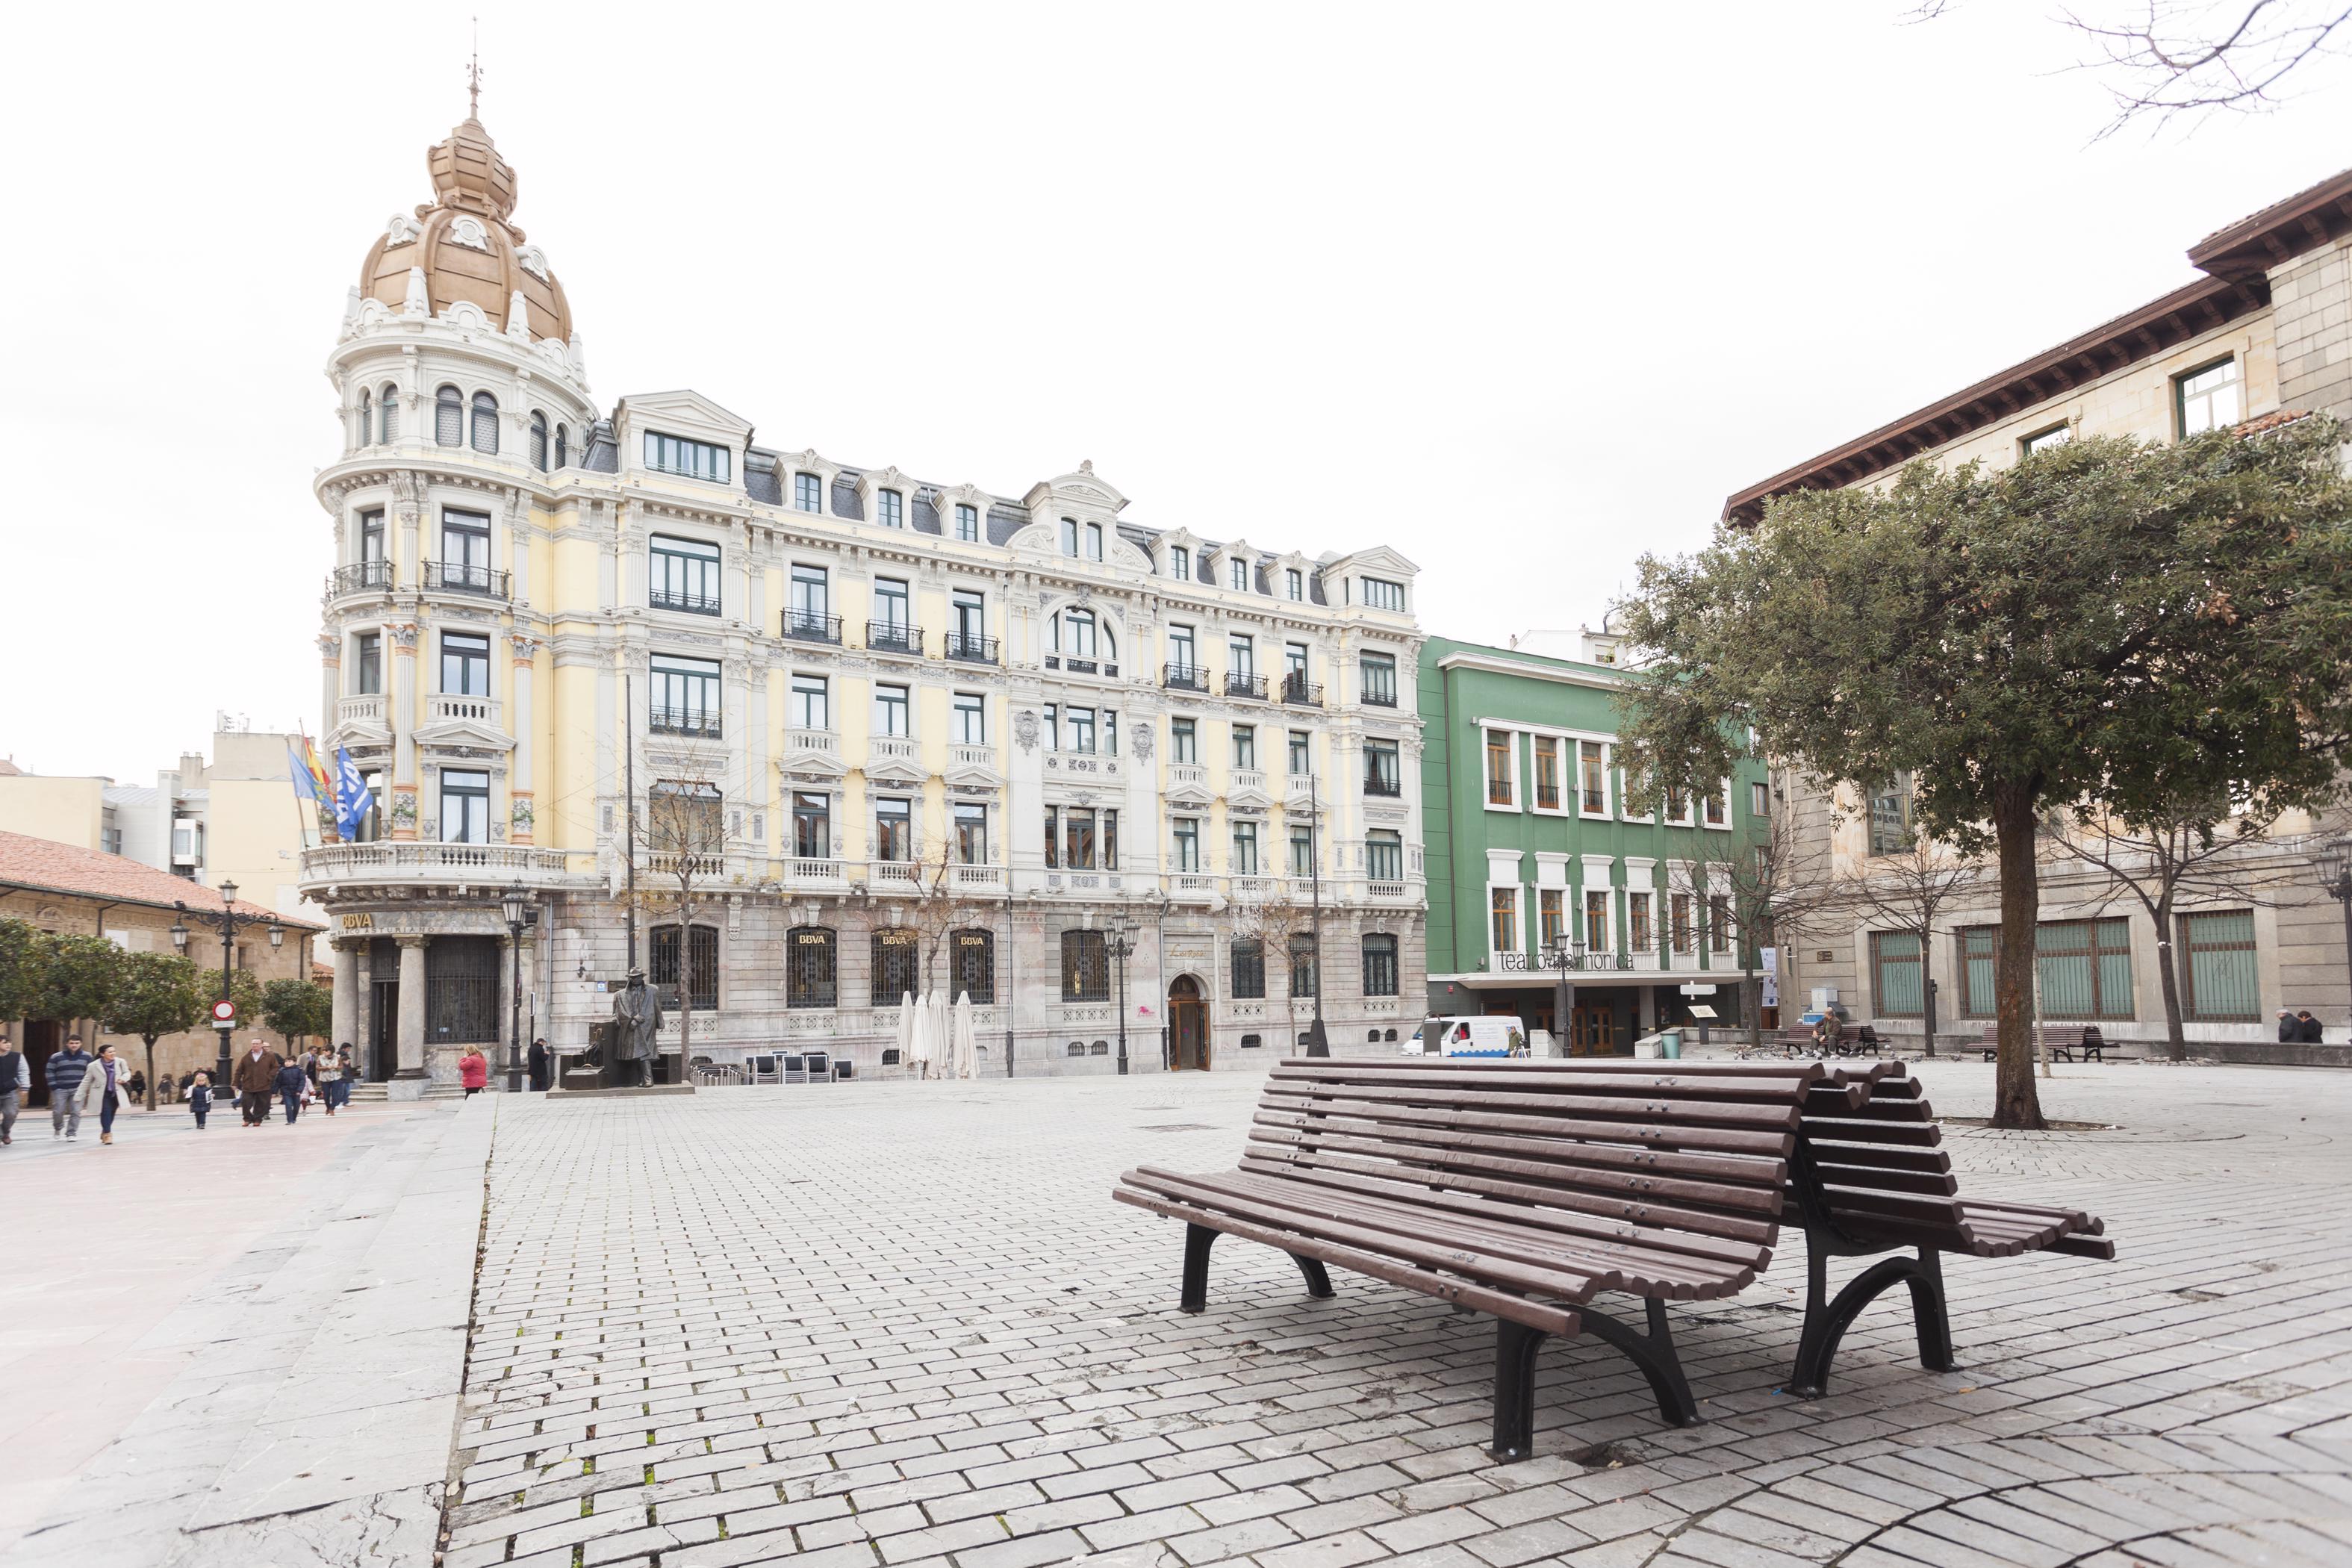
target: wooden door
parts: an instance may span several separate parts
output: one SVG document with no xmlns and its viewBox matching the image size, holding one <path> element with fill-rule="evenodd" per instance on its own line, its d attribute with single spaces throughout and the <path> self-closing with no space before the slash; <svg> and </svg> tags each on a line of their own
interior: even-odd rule
<svg viewBox="0 0 2352 1568">
<path fill-rule="evenodd" d="M 1171 984 L 1168 1000 L 1171 1034 L 1171 1065 L 1174 1070 L 1207 1070 L 1211 1065 L 1205 1005 L 1197 982 L 1190 975 L 1181 975 Z"/>
</svg>

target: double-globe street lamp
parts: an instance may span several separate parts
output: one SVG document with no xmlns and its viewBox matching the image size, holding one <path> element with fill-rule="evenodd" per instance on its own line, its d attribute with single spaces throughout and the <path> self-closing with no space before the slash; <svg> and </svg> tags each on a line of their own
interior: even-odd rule
<svg viewBox="0 0 2352 1568">
<path fill-rule="evenodd" d="M 521 938 L 526 926 L 536 928 L 540 911 L 529 890 L 518 880 L 510 883 L 500 898 L 501 913 L 509 931 L 510 979 L 509 1058 L 508 1071 L 508 1092 L 521 1092 L 523 1066 L 520 1033 L 520 958 Z"/>
<path fill-rule="evenodd" d="M 1556 1047 L 1562 1058 L 1572 1054 L 1572 1020 L 1576 984 L 1570 978 L 1571 972 L 1583 969 L 1586 948 L 1583 941 L 1572 939 L 1556 942 L 1543 951 L 1542 961 L 1545 967 L 1556 973 L 1555 1022 Z"/>
<path fill-rule="evenodd" d="M 232 880 L 224 880 L 217 889 L 224 902 L 220 912 L 191 909 L 183 901 L 174 900 L 175 920 L 169 931 L 176 953 L 186 954 L 191 934 L 185 921 L 191 918 L 220 930 L 222 954 L 220 1002 L 230 1003 L 235 937 L 238 931 L 266 921 L 269 944 L 274 950 L 282 946 L 286 931 L 274 912 L 239 913 L 235 907 L 238 886 Z M 215 1016 L 215 1026 L 219 1030 L 219 1052 L 215 1078 L 215 1087 L 225 1090 L 229 1084 L 233 1063 L 231 1038 L 236 1019 Z"/>
<path fill-rule="evenodd" d="M 1122 920 L 1110 929 L 1107 936 L 1108 954 L 1118 962 L 1118 1028 L 1117 1070 L 1118 1075 L 1127 1076 L 1129 1070 L 1129 1045 L 1127 1030 L 1127 961 L 1133 950 L 1139 927 L 1132 920 Z"/>
</svg>

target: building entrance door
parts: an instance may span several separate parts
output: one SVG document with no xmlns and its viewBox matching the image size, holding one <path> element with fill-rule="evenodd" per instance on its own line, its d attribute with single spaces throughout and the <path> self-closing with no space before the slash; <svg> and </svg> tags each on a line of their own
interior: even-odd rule
<svg viewBox="0 0 2352 1568">
<path fill-rule="evenodd" d="M 1594 1004 L 1578 1003 L 1573 1009 L 1569 1054 L 1580 1056 L 1612 1053 L 1614 1049 L 1613 1028 L 1613 1009 L 1606 1003 Z"/>
<path fill-rule="evenodd" d="M 396 1037 L 399 982 L 379 980 L 372 983 L 372 1009 L 365 1074 L 370 1081 L 388 1081 L 394 1077 L 398 1066 Z"/>
<path fill-rule="evenodd" d="M 1189 974 L 1177 977 L 1171 984 L 1168 999 L 1171 1068 L 1178 1070 L 1207 1070 L 1211 1064 L 1205 1006 L 1198 981 Z"/>
</svg>

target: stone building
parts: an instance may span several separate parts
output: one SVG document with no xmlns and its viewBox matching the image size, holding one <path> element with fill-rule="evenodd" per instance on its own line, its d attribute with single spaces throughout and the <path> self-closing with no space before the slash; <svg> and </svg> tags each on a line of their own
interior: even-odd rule
<svg viewBox="0 0 2352 1568">
<path fill-rule="evenodd" d="M 823 1045 L 869 1071 L 890 1066 L 900 995 L 933 987 L 973 997 L 989 1071 L 1112 1070 L 1124 1016 L 1131 1060 L 1145 1068 L 1228 1066 L 1275 1054 L 1304 1028 L 1318 983 L 1332 1039 L 1363 1046 L 1423 989 L 1414 567 L 1380 546 L 1312 556 L 1244 542 L 1243 520 L 1160 529 L 1127 521 L 1128 499 L 1087 463 L 1010 495 L 760 442 L 750 421 L 688 390 L 592 401 L 581 338 L 546 253 L 512 223 L 517 177 L 472 118 L 428 153 L 434 201 L 391 218 L 368 252 L 327 368 L 343 413 L 342 452 L 315 481 L 335 542 L 320 646 L 327 742 L 351 749 L 379 804 L 362 840 L 309 852 L 301 885 L 333 918 L 338 1024 L 400 1093 L 450 1072 L 461 1043 L 502 1039 L 513 1008 L 499 893 L 519 883 L 541 917 L 523 939 L 524 1029 L 577 1047 L 630 968 L 629 867 L 639 889 L 635 962 L 690 1013 L 690 1051 L 721 1060 L 779 1044 Z"/>
<path fill-rule="evenodd" d="M 2321 411 L 2352 422 L 2352 171 L 2347 171 L 2207 237 L 2187 253 L 2200 277 L 2154 300 L 1728 498 L 1724 521 L 1752 525 L 1769 498 L 1799 489 L 1878 483 L 1914 458 L 2004 465 L 2046 444 L 2105 434 L 2166 441 L 2214 427 L 2265 427 Z M 2097 1023 L 2109 1039 L 2162 1039 L 2161 942 L 2172 943 L 2189 1037 L 2200 1051 L 2244 1059 L 2352 1059 L 2340 1047 L 2281 1048 L 2274 1038 L 2277 1010 L 2309 1007 L 2326 1024 L 2329 1043 L 2352 1038 L 2345 915 L 2321 888 L 2312 858 L 2325 836 L 2347 825 L 2340 813 L 2326 821 L 2291 813 L 2264 840 L 2231 851 L 2160 934 L 2147 910 L 2076 857 L 2046 854 L 2042 867 L 2040 978 L 2047 1019 Z M 1990 872 L 1968 875 L 1937 918 L 1927 950 L 1857 901 L 1836 903 L 1783 952 L 1782 993 L 1790 1020 L 1825 1001 L 1888 1035 L 1920 1035 L 1932 980 L 1939 1035 L 1973 1040 L 1992 1016 L 1992 935 L 1999 922 L 1997 886 Z M 1783 780 L 1790 818 L 1832 875 L 1889 886 L 1894 864 L 1913 852 L 1906 780 L 1825 797 L 1793 777 Z"/>
</svg>

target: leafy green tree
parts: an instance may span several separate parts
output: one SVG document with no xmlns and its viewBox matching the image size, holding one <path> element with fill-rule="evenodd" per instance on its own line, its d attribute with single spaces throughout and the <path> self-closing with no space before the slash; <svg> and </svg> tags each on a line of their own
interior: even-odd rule
<svg viewBox="0 0 2352 1568">
<path fill-rule="evenodd" d="M 1909 769 L 1923 830 L 1968 854 L 1992 848 L 2002 898 L 1995 991 L 2000 1044 L 1994 1123 L 2007 1128 L 2043 1124 L 2029 1055 L 2038 895 L 2035 844 L 2042 813 L 2058 806 L 2105 810 L 2126 821 L 2163 820 L 2185 801 L 2225 799 L 2258 815 L 2333 797 L 2352 723 L 2352 491 L 2337 465 L 2343 428 L 2315 416 L 2254 436 L 2216 431 L 2165 446 L 2092 438 L 2044 451 L 2000 471 L 1913 463 L 1880 489 L 1802 491 L 1775 500 L 1753 532 L 1726 531 L 1695 556 L 1644 559 L 1622 623 L 1650 662 L 1635 674 L 1625 713 L 1630 740 L 1688 781 L 1727 775 L 1738 740 L 1726 729 L 1752 726 L 1760 747 L 1825 784 L 1874 784 Z"/>
<path fill-rule="evenodd" d="M 262 989 L 259 1015 L 267 1026 L 278 1033 L 290 1048 L 299 1038 L 327 1036 L 332 1029 L 332 1004 L 331 988 L 308 979 L 281 979 L 268 982 Z"/>
<path fill-rule="evenodd" d="M 127 954 L 112 942 L 99 935 L 41 933 L 46 952 L 40 984 L 27 1016 L 61 1020 L 102 1019 L 109 1007 Z"/>
<path fill-rule="evenodd" d="M 154 1110 L 157 1101 L 155 1047 L 159 1037 L 193 1030 L 207 1019 L 216 977 L 207 977 L 188 959 L 154 952 L 123 953 L 117 981 L 100 1022 L 109 1033 L 138 1035 L 144 1044 L 147 1110 Z"/>
<path fill-rule="evenodd" d="M 16 1019 L 37 1016 L 37 1000 L 43 994 L 48 954 L 47 934 L 26 921 L 0 917 L 0 1019 Z"/>
</svg>

